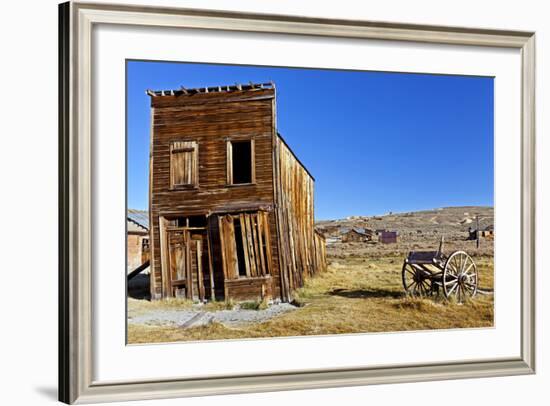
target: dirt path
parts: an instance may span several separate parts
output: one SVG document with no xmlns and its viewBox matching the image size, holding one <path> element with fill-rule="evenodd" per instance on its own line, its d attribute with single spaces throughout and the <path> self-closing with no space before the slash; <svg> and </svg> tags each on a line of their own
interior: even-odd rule
<svg viewBox="0 0 550 406">
<path fill-rule="evenodd" d="M 288 303 L 273 304 L 264 310 L 249 310 L 236 308 L 231 310 L 204 311 L 198 306 L 188 309 L 155 310 L 142 314 L 128 317 L 128 324 L 140 324 L 152 326 L 176 326 L 182 328 L 188 328 L 208 325 L 212 323 L 219 323 L 229 327 L 233 327 L 242 326 L 253 323 L 255 324 L 267 321 L 279 315 L 294 311 L 298 308 Z"/>
</svg>

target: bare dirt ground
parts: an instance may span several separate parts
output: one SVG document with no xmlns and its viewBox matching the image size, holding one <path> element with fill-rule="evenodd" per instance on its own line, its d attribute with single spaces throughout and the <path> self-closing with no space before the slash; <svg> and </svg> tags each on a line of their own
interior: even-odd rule
<svg viewBox="0 0 550 406">
<path fill-rule="evenodd" d="M 188 328 L 208 325 L 214 323 L 221 323 L 228 327 L 237 327 L 244 326 L 248 324 L 261 323 L 283 314 L 297 309 L 297 307 L 288 303 L 283 303 L 267 305 L 262 309 L 256 307 L 254 301 L 251 304 L 253 308 L 243 308 L 240 304 L 224 309 L 218 309 L 202 304 L 192 304 L 187 306 L 183 304 L 170 309 L 147 310 L 140 312 L 135 309 L 136 306 L 131 306 L 132 310 L 128 317 L 128 322 L 132 324 L 140 324 L 152 326 L 168 326 L 184 328 Z"/>
<path fill-rule="evenodd" d="M 473 257 L 478 267 L 480 287 L 491 293 L 494 282 L 493 257 L 493 241 L 482 239 L 480 248 L 476 248 L 475 241 L 466 241 L 468 226 L 475 225 L 474 215 L 478 214 L 484 226 L 492 223 L 492 208 L 452 208 L 369 218 L 357 218 L 318 223 L 318 227 L 334 241 L 327 246 L 328 271 L 308 280 L 305 287 L 296 291 L 296 303 L 275 305 L 259 302 L 242 303 L 222 302 L 199 305 L 183 300 L 149 302 L 145 300 L 128 299 L 128 343 L 141 343 L 292 336 L 438 329 L 489 327 L 493 325 L 493 295 L 478 295 L 467 303 L 459 304 L 446 300 L 440 296 L 433 298 L 409 298 L 404 293 L 401 280 L 401 267 L 406 254 L 410 249 L 436 250 L 441 234 L 445 236 L 445 252 L 463 249 Z M 343 243 L 338 241 L 338 230 L 350 226 L 398 230 L 398 244 L 362 243 Z"/>
</svg>

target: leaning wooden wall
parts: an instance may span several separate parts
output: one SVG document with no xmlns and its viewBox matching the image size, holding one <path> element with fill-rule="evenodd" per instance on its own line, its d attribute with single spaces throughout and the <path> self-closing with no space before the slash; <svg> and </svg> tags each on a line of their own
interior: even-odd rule
<svg viewBox="0 0 550 406">
<path fill-rule="evenodd" d="M 319 271 L 322 261 L 316 260 L 316 249 L 314 223 L 314 180 L 279 135 L 277 135 L 275 149 L 275 173 L 278 229 L 279 233 L 281 269 L 281 288 L 283 300 L 292 300 L 294 290 L 303 286 L 305 279 Z"/>
<path fill-rule="evenodd" d="M 316 230 L 315 231 L 315 268 L 318 272 L 322 272 L 327 269 L 326 254 L 326 241 L 324 236 Z"/>
</svg>

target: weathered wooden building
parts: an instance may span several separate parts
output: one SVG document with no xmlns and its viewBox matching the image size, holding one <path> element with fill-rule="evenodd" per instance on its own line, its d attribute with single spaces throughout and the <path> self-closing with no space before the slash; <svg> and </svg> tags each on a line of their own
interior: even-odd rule
<svg viewBox="0 0 550 406">
<path fill-rule="evenodd" d="M 494 239 L 494 227 L 493 225 L 489 225 L 483 229 L 477 230 L 479 229 L 474 229 L 471 227 L 469 227 L 467 240 L 475 240 L 479 237 L 482 237 L 488 239 Z"/>
<path fill-rule="evenodd" d="M 490 239 L 494 238 L 494 227 L 493 225 L 489 225 L 482 230 L 480 232 L 480 236 L 485 238 Z"/>
<path fill-rule="evenodd" d="M 149 216 L 147 212 L 133 209 L 129 209 L 127 215 L 127 272 L 131 272 L 135 269 L 139 267 L 149 259 L 150 252 L 149 247 Z"/>
<path fill-rule="evenodd" d="M 229 299 L 241 300 L 270 298 L 291 301 L 295 289 L 302 286 L 305 279 L 326 267 L 324 237 L 314 230 L 314 179 L 278 133 L 276 126 L 276 90 L 272 83 L 147 92 L 151 98 L 150 205 L 152 258 L 151 297 L 156 299 L 180 296 L 196 300 Z"/>
<path fill-rule="evenodd" d="M 342 237 L 341 242 L 365 242 L 372 241 L 373 232 L 369 229 L 355 227 L 351 228 L 342 230 Z"/>
</svg>

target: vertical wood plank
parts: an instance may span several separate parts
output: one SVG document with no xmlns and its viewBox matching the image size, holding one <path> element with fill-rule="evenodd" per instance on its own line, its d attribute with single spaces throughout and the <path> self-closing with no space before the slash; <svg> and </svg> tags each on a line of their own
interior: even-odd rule
<svg viewBox="0 0 550 406">
<path fill-rule="evenodd" d="M 173 153 L 174 147 L 173 142 L 171 145 L 170 143 L 169 156 L 169 171 L 170 183 L 170 187 L 173 187 L 175 183 L 174 171 L 175 161 L 174 163 L 175 158 Z"/>
<path fill-rule="evenodd" d="M 255 277 L 257 276 L 256 257 L 254 240 L 252 231 L 251 222 L 251 214 L 244 214 L 245 221 L 246 235 L 246 239 L 248 247 L 248 251 L 250 268 L 250 276 Z"/>
<path fill-rule="evenodd" d="M 152 205 L 152 193 L 153 181 L 154 161 L 153 157 L 154 155 L 153 151 L 154 127 L 155 108 L 151 107 L 150 118 L 149 161 L 148 197 L 148 201 L 149 213 L 148 213 L 150 229 L 149 233 L 150 241 L 150 275 L 149 279 L 150 283 L 150 294 L 151 300 L 155 300 L 160 292 L 158 292 L 156 280 L 157 270 L 157 263 L 155 235 L 153 231 L 155 227 L 154 223 L 153 212 L 151 209 Z"/>
<path fill-rule="evenodd" d="M 258 253 L 260 260 L 260 272 L 262 276 L 266 276 L 265 255 L 263 246 L 265 241 L 263 235 L 263 222 L 262 218 L 263 212 L 260 212 L 255 215 L 255 217 L 257 232 Z"/>
<path fill-rule="evenodd" d="M 238 277 L 238 260 L 236 250 L 236 245 L 234 225 L 234 219 L 231 215 L 222 216 L 224 217 L 222 222 L 223 228 L 221 237 L 223 241 L 223 245 L 225 248 L 225 254 L 227 262 L 227 273 L 226 275 L 227 279 L 234 279 Z"/>
<path fill-rule="evenodd" d="M 246 225 L 245 214 L 240 214 L 239 216 L 241 233 L 242 243 L 244 254 L 244 258 L 246 273 L 246 277 L 250 277 L 251 275 L 250 267 L 251 269 L 250 258 L 248 240 L 247 236 Z"/>
<path fill-rule="evenodd" d="M 233 184 L 233 169 L 232 150 L 232 146 L 230 141 L 226 141 L 226 168 L 227 180 L 227 184 Z"/>
<path fill-rule="evenodd" d="M 198 186 L 199 184 L 199 164 L 198 166 L 199 158 L 199 148 L 198 143 L 194 142 L 193 163 L 193 175 L 192 184 Z"/>
<path fill-rule="evenodd" d="M 172 296 L 170 278 L 169 272 L 168 257 L 168 253 L 167 234 L 165 228 L 165 221 L 164 217 L 159 217 L 159 236 L 160 240 L 161 268 L 161 277 L 162 297 L 165 298 Z"/>
<path fill-rule="evenodd" d="M 271 241 L 268 218 L 268 213 L 262 212 L 261 211 L 261 215 L 263 224 L 264 234 L 266 242 L 266 270 L 268 274 L 272 274 L 272 262 Z"/>
<path fill-rule="evenodd" d="M 212 228 L 208 227 L 206 236 L 207 242 L 206 241 L 208 253 L 209 276 L 210 284 L 210 298 L 212 301 L 216 300 L 215 287 L 214 272 L 214 268 L 212 252 L 212 242 L 211 229 Z M 223 254 L 223 247 L 222 249 L 222 256 Z"/>
<path fill-rule="evenodd" d="M 202 240 L 197 240 L 196 243 L 197 270 L 197 272 L 199 297 L 200 302 L 205 300 L 205 293 L 203 277 L 202 262 Z"/>
<path fill-rule="evenodd" d="M 259 245 L 258 233 L 257 222 L 257 213 L 252 213 L 254 214 L 250 214 L 250 227 L 252 235 L 253 247 L 254 245 L 255 258 L 256 276 L 262 276 L 262 271 L 261 262 L 262 252 Z"/>
<path fill-rule="evenodd" d="M 227 221 L 228 233 L 226 237 L 226 247 L 228 247 L 228 251 L 230 260 L 230 271 L 231 269 L 230 278 L 235 280 L 238 276 L 238 261 L 236 245 L 236 240 L 234 224 L 234 216 L 226 216 L 228 220 Z"/>
<path fill-rule="evenodd" d="M 187 298 L 193 300 L 193 276 L 191 263 L 190 244 L 191 242 L 189 237 L 189 233 L 187 230 L 183 235 L 184 240 L 185 260 L 186 271 L 187 275 L 186 282 L 187 294 Z"/>
<path fill-rule="evenodd" d="M 229 260 L 227 256 L 224 238 L 224 233 L 225 235 L 224 228 L 225 228 L 224 223 L 224 219 L 222 216 L 218 216 L 218 224 L 220 236 L 220 245 L 222 256 L 222 269 L 224 276 L 224 298 L 228 299 L 227 284 L 225 281 L 229 279 L 228 273 L 229 265 Z"/>
</svg>

